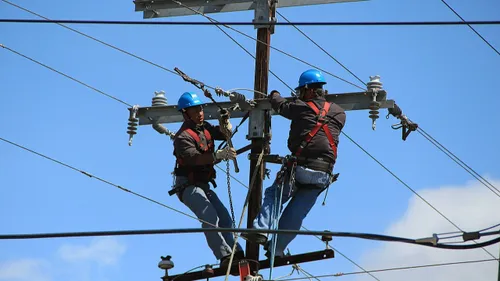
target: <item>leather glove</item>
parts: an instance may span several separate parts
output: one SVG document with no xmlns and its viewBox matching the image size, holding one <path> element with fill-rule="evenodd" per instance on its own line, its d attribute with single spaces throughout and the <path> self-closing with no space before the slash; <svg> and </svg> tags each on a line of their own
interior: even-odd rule
<svg viewBox="0 0 500 281">
<path fill-rule="evenodd" d="M 230 131 L 232 131 L 233 126 L 232 125 L 229 119 L 226 121 L 226 128 Z"/>
<path fill-rule="evenodd" d="M 218 160 L 232 160 L 236 159 L 237 155 L 236 150 L 233 148 L 228 147 L 230 146 L 226 146 L 224 149 L 218 150 L 215 153 L 215 159 Z"/>
</svg>

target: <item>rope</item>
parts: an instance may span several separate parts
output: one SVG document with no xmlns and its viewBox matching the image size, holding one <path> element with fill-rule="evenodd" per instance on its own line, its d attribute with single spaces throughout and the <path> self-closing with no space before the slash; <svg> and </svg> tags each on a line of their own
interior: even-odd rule
<svg viewBox="0 0 500 281">
<path fill-rule="evenodd" d="M 283 189 L 284 185 L 282 180 L 280 179 L 275 190 L 274 205 L 272 209 L 271 222 L 270 228 L 273 230 L 277 230 L 279 225 L 279 221 L 281 210 L 282 199 L 283 193 Z M 274 265 L 275 256 L 278 234 L 271 234 L 271 239 L 272 243 L 271 247 L 270 266 L 269 279 L 272 279 L 272 273 Z M 292 186 L 289 187 L 292 188 Z"/>
</svg>

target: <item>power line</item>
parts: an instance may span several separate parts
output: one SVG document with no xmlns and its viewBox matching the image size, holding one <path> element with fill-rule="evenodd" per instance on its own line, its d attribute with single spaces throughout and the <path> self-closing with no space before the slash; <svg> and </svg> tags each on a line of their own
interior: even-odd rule
<svg viewBox="0 0 500 281">
<path fill-rule="evenodd" d="M 108 94 L 81 81 L 71 76 L 57 70 L 32 58 L 25 55 L 6 46 L 2 44 L 0 44 L 0 48 L 1 47 L 13 53 L 25 58 L 42 66 L 57 73 L 78 83 L 99 93 L 121 103 L 130 107 L 132 107 L 132 105 L 120 99 Z"/>
<path fill-rule="evenodd" d="M 499 55 L 500 55 L 500 52 L 492 45 L 477 31 L 471 26 L 472 23 L 464 21 L 466 20 L 460 16 L 445 0 L 441 0 L 455 15 L 461 19 L 464 24 L 468 25 L 471 30 L 480 38 L 491 48 Z"/>
<path fill-rule="evenodd" d="M 327 51 L 322 47 L 314 40 L 310 37 L 304 32 L 295 25 L 292 25 L 294 28 L 309 40 L 315 45 L 332 59 L 336 62 L 353 76 L 360 82 L 366 86 L 366 83 L 356 75 L 343 64 Z M 286 22 L 291 23 L 291 21 L 290 21 L 278 11 L 276 11 L 277 14 L 283 18 Z"/>
<path fill-rule="evenodd" d="M 477 263 L 481 263 L 493 261 L 497 261 L 500 259 L 493 258 L 491 259 L 476 260 L 468 261 L 453 262 L 445 263 L 439 263 L 433 264 L 421 265 L 402 267 L 398 267 L 382 269 L 370 270 L 367 272 L 371 273 L 376 272 L 395 271 L 402 270 L 417 269 L 424 268 L 437 267 L 455 265 L 470 264 Z M 363 274 L 366 272 L 360 271 L 355 272 L 341 273 L 326 275 L 312 276 L 315 277 L 320 278 L 335 277 L 339 277 L 349 275 L 354 275 Z M 297 278 L 282 279 L 279 281 L 287 281 L 304 280 L 310 277 L 299 277 Z M 264 281 L 269 281 L 268 279 Z"/>
<path fill-rule="evenodd" d="M 251 22 L 219 22 L 179 21 L 138 21 L 116 20 L 71 20 L 67 19 L 49 20 L 25 19 L 7 19 L 0 19 L 0 23 L 55 23 L 78 24 L 120 25 L 194 25 L 198 26 L 203 25 L 223 25 L 246 26 L 253 26 L 257 23 Z M 283 26 L 431 26 L 435 25 L 439 26 L 448 25 L 496 25 L 500 24 L 500 21 L 469 21 L 467 22 L 459 21 L 387 21 L 385 22 L 274 22 L 266 23 L 266 25 Z"/>
<path fill-rule="evenodd" d="M 384 169 L 388 172 L 396 179 L 406 187 L 414 194 L 433 209 L 450 223 L 458 229 L 463 232 L 465 232 L 463 230 L 435 207 L 425 199 L 417 192 L 412 188 L 404 181 L 388 168 L 372 155 L 362 147 L 344 132 L 341 133 L 346 136 L 346 137 L 363 151 L 371 158 L 376 162 Z M 495 256 L 487 250 L 483 248 L 484 251 L 494 258 L 495 258 Z"/>
<path fill-rule="evenodd" d="M 101 44 L 116 50 L 130 56 L 161 69 L 171 73 L 175 75 L 180 76 L 180 74 L 174 71 L 144 58 L 134 54 L 130 52 L 108 43 L 87 34 L 75 29 L 60 23 L 55 23 L 58 25 L 71 31 L 88 38 Z M 33 11 L 6 0 L 0 0 L 8 4 L 24 11 L 33 15 L 37 16 L 46 20 L 50 20 L 50 19 Z M 216 88 L 210 85 L 204 84 L 205 87 L 215 90 Z"/>
<path fill-rule="evenodd" d="M 419 126 L 417 130 L 420 134 L 430 142 L 461 167 L 485 186 L 489 189 L 496 195 L 500 197 L 500 190 L 487 180 L 478 173 L 464 162 L 457 156 L 449 150 L 447 148 L 425 131 Z"/>
<path fill-rule="evenodd" d="M 256 59 L 256 57 L 229 34 L 218 25 L 215 26 L 235 43 L 249 55 L 254 59 Z M 182 3 L 177 1 L 172 1 L 174 2 L 181 6 L 206 18 L 212 23 L 217 23 L 219 22 L 212 18 L 207 16 L 203 13 L 193 9 L 192 8 L 187 6 Z M 279 77 L 269 68 L 268 71 L 276 78 L 285 85 L 292 91 L 294 90 L 294 89 L 287 85 L 288 84 Z"/>
<path fill-rule="evenodd" d="M 230 26 L 225 26 L 225 27 L 238 33 L 243 36 L 262 44 L 268 46 L 272 49 L 294 59 L 311 67 L 316 68 L 333 77 L 349 84 L 362 90 L 365 90 L 365 88 L 359 86 L 336 75 L 330 72 L 299 58 L 279 49 L 268 44 Z M 110 44 L 89 35 L 77 30 L 60 23 L 55 23 L 60 26 L 107 46 L 126 54 L 145 62 L 164 70 L 176 75 L 180 75 L 178 73 L 141 57 Z M 31 14 L 47 20 L 51 20 L 50 19 L 35 12 L 23 7 L 5 0 L 0 0 L 6 3 Z M 198 13 L 211 21 L 217 22 L 216 20 L 202 13 L 196 11 L 194 12 Z M 215 90 L 215 88 L 208 85 L 204 85 L 207 87 Z M 172 1 L 182 6 L 183 4 L 176 1 Z M 246 53 L 248 51 L 245 49 Z M 186 6 L 188 9 L 190 8 Z"/>
<path fill-rule="evenodd" d="M 335 252 L 339 254 L 357 267 L 362 270 L 368 274 L 376 280 L 380 281 L 379 279 L 360 265 L 353 260 L 348 257 L 336 248 L 325 243 L 326 244 L 328 248 L 332 248 Z M 313 236 L 316 237 L 316 238 L 324 243 L 322 239 L 318 236 Z M 303 226 L 301 227 L 307 231 L 309 231 L 310 230 Z"/>
<path fill-rule="evenodd" d="M 378 234 L 349 232 L 327 231 L 309 231 L 281 229 L 268 229 L 264 230 L 243 228 L 219 227 L 212 224 L 213 228 L 191 228 L 169 229 L 126 230 L 110 231 L 65 232 L 55 233 L 41 233 L 19 234 L 4 234 L 0 235 L 0 240 L 38 239 L 51 238 L 74 237 L 116 236 L 142 235 L 165 234 L 205 233 L 210 232 L 241 233 L 256 233 L 279 234 L 314 235 L 320 235 L 332 237 L 340 237 L 355 238 L 388 242 L 397 242 L 424 246 L 452 250 L 459 250 L 472 249 L 492 245 L 500 242 L 500 237 L 494 238 L 480 243 L 476 245 L 472 244 L 462 245 L 456 245 L 433 243 L 427 241 L 427 239 L 415 239 L 385 235 Z M 494 235 L 500 235 L 500 231 L 493 231 L 483 233 L 479 236 L 484 237 Z"/>
<path fill-rule="evenodd" d="M 217 228 L 217 226 L 193 216 L 174 208 L 155 200 L 135 192 L 118 185 L 82 170 L 58 160 L 55 159 L 16 143 L 0 137 L 0 140 L 7 143 L 37 155 L 46 159 L 73 170 L 79 172 L 84 175 L 120 189 L 121 190 L 129 193 L 139 197 L 156 204 L 164 207 L 181 214 L 212 226 Z"/>
<path fill-rule="evenodd" d="M 225 27 L 236 32 L 237 33 L 250 39 L 258 43 L 263 44 L 274 50 L 305 64 L 311 67 L 316 68 L 340 80 L 360 89 L 365 90 L 365 88 L 359 86 L 334 74 L 323 69 L 317 66 L 313 65 L 308 62 L 290 54 L 267 43 L 243 32 L 239 30 L 227 25 L 222 25 Z M 193 9 L 185 5 L 180 2 L 174 0 L 170 0 L 173 2 L 193 12 L 206 18 L 211 22 L 220 23 L 220 22 L 205 14 L 199 11 Z M 271 74 L 272 74 L 289 88 L 293 91 L 293 90 L 289 85 L 285 83 L 269 70 Z M 224 33 L 228 36 L 234 41 L 225 31 Z M 254 56 L 250 54 L 251 56 L 255 58 Z M 220 27 L 218 28 L 222 31 Z"/>
</svg>

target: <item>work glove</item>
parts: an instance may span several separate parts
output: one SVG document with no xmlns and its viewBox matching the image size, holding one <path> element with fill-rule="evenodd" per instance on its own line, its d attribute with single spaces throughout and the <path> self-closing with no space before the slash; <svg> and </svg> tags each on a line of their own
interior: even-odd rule
<svg viewBox="0 0 500 281">
<path fill-rule="evenodd" d="M 218 150 L 214 153 L 215 155 L 215 159 L 218 160 L 232 160 L 236 159 L 237 155 L 236 151 L 235 149 L 228 146 L 227 145 L 224 149 Z"/>
<path fill-rule="evenodd" d="M 229 115 L 226 109 L 224 109 L 220 111 L 221 117 L 219 119 L 221 127 L 221 132 L 227 137 L 225 138 L 230 138 L 232 135 L 232 125 L 230 121 Z M 227 117 L 222 117 L 223 115 Z"/>
</svg>

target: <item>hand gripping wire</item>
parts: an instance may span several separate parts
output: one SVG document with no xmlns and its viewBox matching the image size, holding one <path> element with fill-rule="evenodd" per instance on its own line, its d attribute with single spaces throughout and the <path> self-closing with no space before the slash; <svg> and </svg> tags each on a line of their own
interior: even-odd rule
<svg viewBox="0 0 500 281">
<path fill-rule="evenodd" d="M 219 123 L 220 129 L 225 136 L 226 136 L 226 140 L 228 145 L 230 148 L 234 148 L 232 141 L 232 131 L 228 128 L 230 116 L 229 111 L 226 109 L 223 109 L 219 110 L 220 117 L 219 118 Z M 239 174 L 239 169 L 238 164 L 236 159 L 233 160 L 234 168 L 235 172 Z"/>
</svg>

